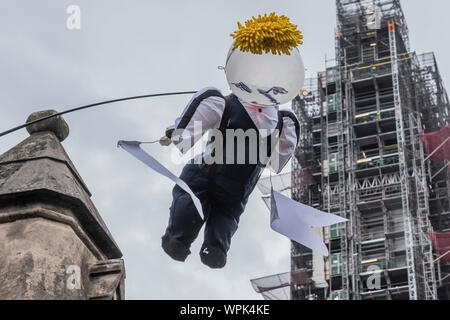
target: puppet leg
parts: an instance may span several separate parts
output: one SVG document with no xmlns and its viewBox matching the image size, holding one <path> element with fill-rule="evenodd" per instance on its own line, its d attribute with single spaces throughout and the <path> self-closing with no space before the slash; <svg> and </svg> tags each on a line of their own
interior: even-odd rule
<svg viewBox="0 0 450 320">
<path fill-rule="evenodd" d="M 171 206 L 168 226 L 162 240 L 162 247 L 167 254 L 175 260 L 184 262 L 190 253 L 190 246 L 197 237 L 204 221 L 201 218 L 189 194 L 176 185 L 173 190 L 173 201 Z M 193 191 L 202 203 L 203 209 L 207 208 L 207 180 L 200 174 L 195 166 L 188 165 L 184 168 L 180 178 L 189 183 L 195 183 L 197 187 L 190 186 Z M 205 180 L 205 188 L 201 187 L 203 184 L 203 180 Z"/>
<path fill-rule="evenodd" d="M 202 263 L 214 269 L 219 269 L 224 267 L 226 263 L 227 253 L 230 247 L 232 237 L 238 228 L 239 218 L 243 211 L 242 205 L 232 206 L 217 205 L 209 215 L 206 222 L 204 240 L 200 253 Z"/>
<path fill-rule="evenodd" d="M 170 210 L 170 214 L 168 226 L 166 232 L 162 238 L 162 247 L 169 256 L 175 260 L 184 262 L 189 254 L 191 253 L 189 249 L 192 243 L 197 237 L 200 230 L 203 224 L 203 221 L 200 217 L 189 195 L 183 190 L 177 186 L 173 190 L 173 201 Z"/>
</svg>

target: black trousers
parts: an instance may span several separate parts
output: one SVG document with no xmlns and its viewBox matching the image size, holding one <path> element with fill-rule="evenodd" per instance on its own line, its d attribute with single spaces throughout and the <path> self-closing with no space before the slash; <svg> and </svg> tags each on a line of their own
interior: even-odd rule
<svg viewBox="0 0 450 320">
<path fill-rule="evenodd" d="M 218 173 L 215 177 L 214 195 L 211 197 L 209 177 L 209 171 L 212 167 L 205 165 L 189 164 L 184 167 L 180 178 L 186 182 L 199 199 L 201 201 L 206 221 L 203 221 L 198 213 L 190 196 L 183 190 L 177 186 L 173 189 L 173 201 L 170 210 L 170 214 L 168 226 L 165 235 L 177 240 L 189 248 L 198 236 L 203 224 L 205 224 L 203 248 L 212 246 L 220 249 L 226 254 L 230 247 L 232 238 L 238 228 L 239 220 L 245 208 L 248 198 L 243 199 L 244 190 L 244 186 L 235 181 L 229 179 Z"/>
</svg>

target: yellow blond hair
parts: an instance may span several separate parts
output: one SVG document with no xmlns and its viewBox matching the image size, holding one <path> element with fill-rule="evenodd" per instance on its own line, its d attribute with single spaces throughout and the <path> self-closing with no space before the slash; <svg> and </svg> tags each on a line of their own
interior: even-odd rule
<svg viewBox="0 0 450 320">
<path fill-rule="evenodd" d="M 231 34 L 234 40 L 233 50 L 239 47 L 241 51 L 248 52 L 255 54 L 269 53 L 276 54 L 285 54 L 290 55 L 290 50 L 303 43 L 303 36 L 301 31 L 297 30 L 297 25 L 292 24 L 289 19 L 289 18 L 283 15 L 277 16 L 273 11 L 270 15 L 264 14 L 264 16 L 258 15 L 258 18 L 253 17 L 245 22 L 245 27 L 238 22 L 238 30 Z"/>
</svg>

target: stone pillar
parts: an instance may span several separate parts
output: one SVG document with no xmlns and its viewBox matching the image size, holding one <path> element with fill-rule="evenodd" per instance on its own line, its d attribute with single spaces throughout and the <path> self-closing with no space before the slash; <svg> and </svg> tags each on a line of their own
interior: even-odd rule
<svg viewBox="0 0 450 320">
<path fill-rule="evenodd" d="M 57 117 L 27 127 L 30 136 L 12 149 L 0 156 L 0 299 L 124 299 L 124 288 L 125 270 L 121 252 L 90 198 L 91 194 L 64 149 L 61 143 L 69 134 L 69 127 L 62 117 Z M 28 122 L 57 112 L 53 109 L 32 114 Z"/>
</svg>

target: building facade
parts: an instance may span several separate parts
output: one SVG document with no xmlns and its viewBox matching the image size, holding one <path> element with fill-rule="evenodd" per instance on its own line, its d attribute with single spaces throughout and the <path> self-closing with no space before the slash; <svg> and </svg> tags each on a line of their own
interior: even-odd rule
<svg viewBox="0 0 450 320">
<path fill-rule="evenodd" d="M 58 300 L 115 299 L 120 300 L 125 298 L 125 269 L 120 250 L 90 198 L 91 194 L 63 147 L 61 143 L 69 134 L 69 127 L 62 117 L 42 121 L 26 128 L 31 136 L 0 156 L 0 300 Z M 32 114 L 27 122 L 56 113 L 57 111 L 49 110 Z"/>
</svg>

